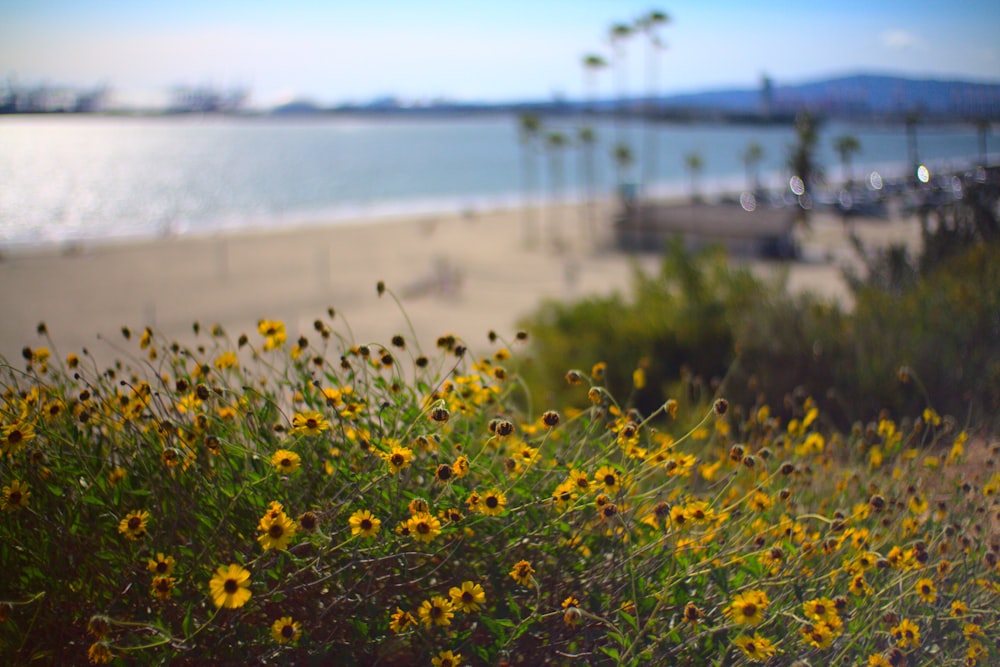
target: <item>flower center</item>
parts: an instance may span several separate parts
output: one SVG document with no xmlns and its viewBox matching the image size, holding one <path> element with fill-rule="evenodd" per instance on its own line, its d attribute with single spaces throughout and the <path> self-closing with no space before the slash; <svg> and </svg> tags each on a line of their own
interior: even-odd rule
<svg viewBox="0 0 1000 667">
<path fill-rule="evenodd" d="M 128 528 L 131 530 L 137 530 L 141 525 L 141 519 L 138 517 L 133 517 L 128 520 Z"/>
<path fill-rule="evenodd" d="M 236 593 L 239 589 L 239 585 L 235 579 L 230 578 L 225 581 L 224 586 L 224 590 L 227 594 L 231 595 Z"/>
<path fill-rule="evenodd" d="M 488 496 L 485 500 L 485 504 L 492 509 L 497 507 L 499 503 L 498 497 L 492 496 Z"/>
<path fill-rule="evenodd" d="M 372 523 L 368 518 L 362 520 L 360 523 L 360 528 L 364 531 L 369 531 L 372 527 Z"/>
</svg>

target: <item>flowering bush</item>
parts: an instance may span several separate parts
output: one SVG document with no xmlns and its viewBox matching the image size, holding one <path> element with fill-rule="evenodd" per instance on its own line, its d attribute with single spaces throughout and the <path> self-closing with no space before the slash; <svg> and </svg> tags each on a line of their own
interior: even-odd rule
<svg viewBox="0 0 1000 667">
<path fill-rule="evenodd" d="M 606 363 L 565 376 L 586 409 L 533 404 L 520 375 L 527 335 L 490 336 L 491 354 L 475 358 L 462 340 L 444 335 L 428 355 L 398 335 L 387 345 L 357 345 L 339 335 L 332 313 L 291 344 L 283 322 L 263 320 L 259 331 L 232 341 L 220 327 L 196 331 L 194 346 L 175 344 L 150 330 L 129 339 L 121 360 L 105 370 L 86 354 L 61 356 L 48 348 L 26 349 L 22 366 L 3 363 L 0 553 L 0 655 L 6 665 L 42 660 L 58 663 L 463 665 L 512 664 L 996 664 L 1000 639 L 997 499 L 1000 477 L 991 466 L 999 451 L 928 407 L 914 419 L 884 417 L 848 434 L 829 431 L 812 399 L 796 402 L 792 420 L 779 420 L 767 404 L 733 405 L 718 397 L 672 399 L 643 415 L 605 386 Z"/>
</svg>

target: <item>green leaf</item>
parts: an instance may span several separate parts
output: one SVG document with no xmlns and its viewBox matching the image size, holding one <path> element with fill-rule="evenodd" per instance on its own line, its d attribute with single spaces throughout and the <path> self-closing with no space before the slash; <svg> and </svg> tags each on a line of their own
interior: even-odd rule
<svg viewBox="0 0 1000 667">
<path fill-rule="evenodd" d="M 607 655 L 617 662 L 621 661 L 620 660 L 620 654 L 618 650 L 612 647 L 600 647 L 599 650 Z"/>
</svg>

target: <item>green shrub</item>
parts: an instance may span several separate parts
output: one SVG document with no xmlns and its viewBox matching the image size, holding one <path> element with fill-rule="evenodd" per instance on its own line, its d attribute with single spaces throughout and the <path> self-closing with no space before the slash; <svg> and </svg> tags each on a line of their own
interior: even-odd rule
<svg viewBox="0 0 1000 667">
<path fill-rule="evenodd" d="M 925 275 L 889 289 L 878 278 L 875 285 L 858 287 L 852 313 L 812 295 L 790 295 L 781 282 L 757 280 L 744 269 L 730 267 L 719 251 L 688 254 L 676 243 L 667 250 L 659 276 L 649 277 L 637 271 L 631 295 L 589 299 L 575 303 L 548 303 L 523 324 L 534 332 L 535 363 L 525 373 L 535 391 L 544 386 L 549 399 L 565 400 L 566 392 L 554 382 L 574 364 L 607 363 L 608 386 L 642 412 L 648 415 L 669 398 L 706 402 L 721 389 L 734 403 L 749 408 L 762 401 L 779 407 L 787 417 L 794 415 L 803 396 L 816 396 L 828 418 L 845 428 L 856 420 L 872 421 L 885 409 L 893 414 L 916 413 L 929 406 L 981 425 L 994 419 L 1000 404 L 1000 270 L 1000 245 L 975 244 L 943 261 Z M 633 381 L 633 370 L 643 368 L 646 382 L 640 390 Z M 911 384 L 901 383 L 899 370 L 906 367 Z"/>
<path fill-rule="evenodd" d="M 743 665 L 775 656 L 770 662 L 960 664 L 971 654 L 984 665 L 998 658 L 1000 574 L 995 537 L 982 524 L 996 509 L 1000 476 L 968 463 L 999 454 L 929 413 L 919 429 L 888 419 L 848 435 L 831 431 L 815 402 L 804 396 L 799 418 L 785 422 L 764 405 L 740 414 L 722 400 L 693 409 L 671 403 L 642 420 L 603 383 L 575 376 L 573 409 L 552 402 L 530 407 L 519 370 L 526 361 L 517 341 L 497 339 L 491 356 L 472 357 L 463 342 L 445 336 L 427 357 L 398 335 L 389 345 L 355 345 L 337 335 L 334 323 L 321 320 L 291 346 L 283 323 L 267 321 L 234 343 L 216 326 L 189 349 L 144 330 L 112 368 L 101 369 L 88 355 L 60 357 L 46 347 L 25 350 L 22 366 L 0 362 L 0 663 L 114 664 L 572 665 Z"/>
</svg>

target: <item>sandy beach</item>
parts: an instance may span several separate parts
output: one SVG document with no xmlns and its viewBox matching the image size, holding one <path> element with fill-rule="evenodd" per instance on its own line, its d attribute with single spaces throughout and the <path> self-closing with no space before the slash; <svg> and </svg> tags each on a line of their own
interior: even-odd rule
<svg viewBox="0 0 1000 667">
<path fill-rule="evenodd" d="M 579 206 L 537 209 L 543 227 L 541 243 L 525 244 L 523 216 L 520 210 L 481 211 L 450 215 L 195 238 L 172 238 L 149 242 L 6 251 L 0 260 L 0 354 L 19 365 L 22 347 L 45 345 L 35 330 L 39 322 L 45 322 L 61 355 L 86 347 L 100 360 L 112 359 L 124 325 L 139 331 L 144 325 L 169 338 L 190 341 L 193 322 L 222 325 L 234 338 L 243 332 L 254 334 L 259 318 L 284 320 L 291 337 L 312 332 L 312 322 L 333 306 L 343 334 L 350 328 L 355 342 L 387 342 L 395 333 L 411 338 L 406 319 L 390 298 L 377 296 L 376 283 L 381 280 L 398 296 L 425 349 L 441 334 L 452 333 L 465 339 L 472 350 L 486 349 L 488 330 L 513 337 L 518 320 L 547 299 L 569 299 L 616 292 L 627 295 L 634 262 L 651 272 L 659 265 L 655 252 L 634 256 L 609 249 L 610 229 L 605 221 L 594 239 L 584 233 Z M 809 230 L 799 235 L 806 261 L 791 263 L 750 262 L 761 273 L 789 269 L 789 290 L 808 290 L 850 304 L 840 266 L 858 261 L 848 244 L 839 216 L 817 213 Z M 874 247 L 892 242 L 917 243 L 918 231 L 915 220 L 868 221 L 857 221 L 858 233 Z M 612 210 L 606 203 L 598 213 L 598 220 L 609 221 Z M 557 226 L 564 231 L 558 240 L 549 232 Z"/>
</svg>

